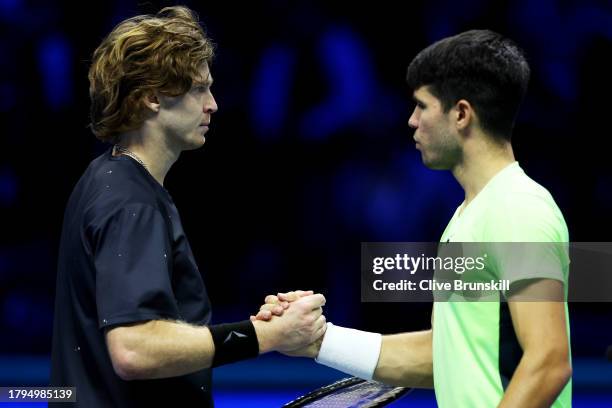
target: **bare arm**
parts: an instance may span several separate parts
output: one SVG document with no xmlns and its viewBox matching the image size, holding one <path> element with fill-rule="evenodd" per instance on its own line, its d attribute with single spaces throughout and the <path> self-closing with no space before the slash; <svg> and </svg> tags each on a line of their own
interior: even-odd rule
<svg viewBox="0 0 612 408">
<path fill-rule="evenodd" d="M 433 329 L 423 331 L 383 336 L 381 352 L 374 376 L 376 380 L 392 385 L 419 388 L 434 388 L 433 373 Z M 432 308 L 431 324 L 433 328 L 434 313 Z"/>
<path fill-rule="evenodd" d="M 383 336 L 381 352 L 374 375 L 374 379 L 391 385 L 420 388 L 433 388 L 432 338 L 433 334 L 431 329 L 426 331 L 412 332 Z"/>
<path fill-rule="evenodd" d="M 509 307 L 516 334 L 523 351 L 523 355 L 500 404 L 499 408 L 518 407 L 550 407 L 571 377 L 572 370 L 569 355 L 569 344 L 566 328 L 565 302 L 525 302 L 515 301 L 520 297 L 510 297 Z M 537 293 L 554 291 L 557 297 L 563 299 L 563 286 L 558 280 L 542 279 L 534 282 L 522 290 L 522 294 L 529 298 L 529 293 Z"/>
<path fill-rule="evenodd" d="M 426 331 L 412 332 L 383 336 L 380 354 L 374 373 L 373 379 L 390 385 L 417 388 L 433 388 L 432 336 L 432 329 Z M 305 347 L 283 354 L 302 357 L 317 358 L 320 350 L 323 337 Z"/>
<path fill-rule="evenodd" d="M 213 360 L 215 349 L 209 327 L 192 325 L 182 322 L 154 320 L 148 322 L 116 327 L 109 330 L 105 333 L 108 350 L 115 372 L 124 380 L 163 378 L 183 375 L 210 367 Z M 269 322 L 259 321 L 252 322 L 256 332 L 260 353 L 276 350 L 283 351 L 295 349 L 311 343 L 323 335 L 325 328 L 325 320 L 321 308 L 325 301 L 323 295 L 312 295 L 301 299 L 295 304 L 299 307 L 293 308 L 282 317 Z"/>
<path fill-rule="evenodd" d="M 106 331 L 106 342 L 115 372 L 124 380 L 163 378 L 182 375 L 197 371 L 211 366 L 214 353 L 214 345 L 211 334 L 208 328 L 204 326 L 194 326 L 181 322 L 155 320 L 133 325 L 116 327 Z"/>
<path fill-rule="evenodd" d="M 432 349 L 433 329 L 424 331 L 412 332 L 383 336 L 380 354 L 374 374 L 374 379 L 391 385 L 421 388 L 433 388 L 433 368 Z M 260 311 L 253 319 L 269 319 L 273 316 L 281 316 L 290 303 L 300 298 L 300 291 L 286 293 L 278 296 L 270 295 L 265 299 L 265 304 L 261 306 Z M 314 358 L 318 356 L 323 338 L 303 348 L 285 354 L 293 356 L 300 356 Z M 431 322 L 433 327 L 433 310 Z"/>
</svg>

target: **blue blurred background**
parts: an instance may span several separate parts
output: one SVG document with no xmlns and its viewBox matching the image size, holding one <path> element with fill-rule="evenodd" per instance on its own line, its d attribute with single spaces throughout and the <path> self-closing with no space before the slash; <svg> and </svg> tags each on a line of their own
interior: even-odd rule
<svg viewBox="0 0 612 408">
<path fill-rule="evenodd" d="M 284 1 L 266 0 L 254 2 L 182 2 L 197 11 L 219 49 L 212 70 L 215 81 L 213 90 L 219 106 L 203 149 L 183 154 L 165 181 L 176 203 L 212 299 L 214 322 L 241 320 L 256 310 L 266 294 L 297 288 L 313 289 L 327 295 L 327 320 L 357 328 L 387 333 L 428 328 L 431 304 L 377 304 L 360 302 L 360 243 L 364 241 L 436 241 L 463 195 L 450 173 L 426 170 L 415 151 L 407 121 L 413 107 L 404 79 L 406 67 L 417 52 L 437 39 L 473 28 L 489 28 L 511 37 L 525 49 L 532 67 L 532 81 L 513 137 L 516 157 L 528 174 L 551 191 L 567 219 L 572 241 L 610 241 L 612 198 L 609 98 L 612 93 L 612 4 L 609 0 L 467 1 L 432 0 L 425 2 Z M 104 1 L 92 2 L 0 0 L 0 130 L 3 155 L 0 159 L 0 385 L 34 385 L 48 382 L 58 242 L 64 207 L 73 186 L 89 162 L 106 148 L 88 131 L 88 67 L 93 50 L 116 23 L 135 14 L 152 13 L 171 2 Z M 216 370 L 217 406 L 275 406 L 344 375 L 306 360 L 273 355 Z M 570 304 L 576 406 L 612 406 L 612 364 L 604 361 L 605 347 L 612 342 L 612 308 L 610 304 Z M 396 406 L 435 406 L 432 392 L 418 391 Z"/>
</svg>

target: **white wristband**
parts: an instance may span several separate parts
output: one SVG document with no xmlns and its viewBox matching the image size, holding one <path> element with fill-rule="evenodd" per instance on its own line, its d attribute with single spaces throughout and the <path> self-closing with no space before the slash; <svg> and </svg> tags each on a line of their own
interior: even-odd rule
<svg viewBox="0 0 612 408">
<path fill-rule="evenodd" d="M 382 343 L 382 335 L 377 333 L 366 332 L 334 325 L 328 322 L 326 330 L 318 356 L 315 360 L 319 363 L 347 373 L 367 380 L 371 380 L 378 362 Z"/>
</svg>

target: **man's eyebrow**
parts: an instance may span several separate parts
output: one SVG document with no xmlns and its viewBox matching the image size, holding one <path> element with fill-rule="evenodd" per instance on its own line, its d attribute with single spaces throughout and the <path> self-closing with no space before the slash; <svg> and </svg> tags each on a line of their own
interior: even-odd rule
<svg viewBox="0 0 612 408">
<path fill-rule="evenodd" d="M 203 80 L 195 80 L 192 82 L 193 86 L 199 86 L 203 85 L 208 86 L 212 85 L 213 81 L 213 80 L 208 77 L 207 79 Z"/>
<path fill-rule="evenodd" d="M 425 102 L 420 99 L 414 95 L 412 95 L 412 100 L 413 98 L 414 102 L 420 105 L 426 106 Z"/>
<path fill-rule="evenodd" d="M 213 81 L 213 80 L 211 77 L 209 72 L 206 77 L 202 80 L 196 79 L 192 82 L 194 86 L 198 86 L 203 85 L 209 86 L 212 85 Z"/>
</svg>

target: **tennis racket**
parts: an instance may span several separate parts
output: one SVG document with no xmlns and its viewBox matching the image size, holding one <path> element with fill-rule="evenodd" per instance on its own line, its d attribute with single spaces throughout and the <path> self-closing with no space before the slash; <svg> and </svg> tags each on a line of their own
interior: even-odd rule
<svg viewBox="0 0 612 408">
<path fill-rule="evenodd" d="M 316 389 L 284 405 L 283 408 L 291 408 L 304 407 L 315 408 L 319 407 L 332 408 L 347 408 L 352 407 L 366 408 L 383 407 L 392 402 L 404 396 L 412 390 L 410 388 L 389 386 L 375 381 L 367 381 L 356 377 L 352 377 L 337 381 L 331 384 Z"/>
</svg>

